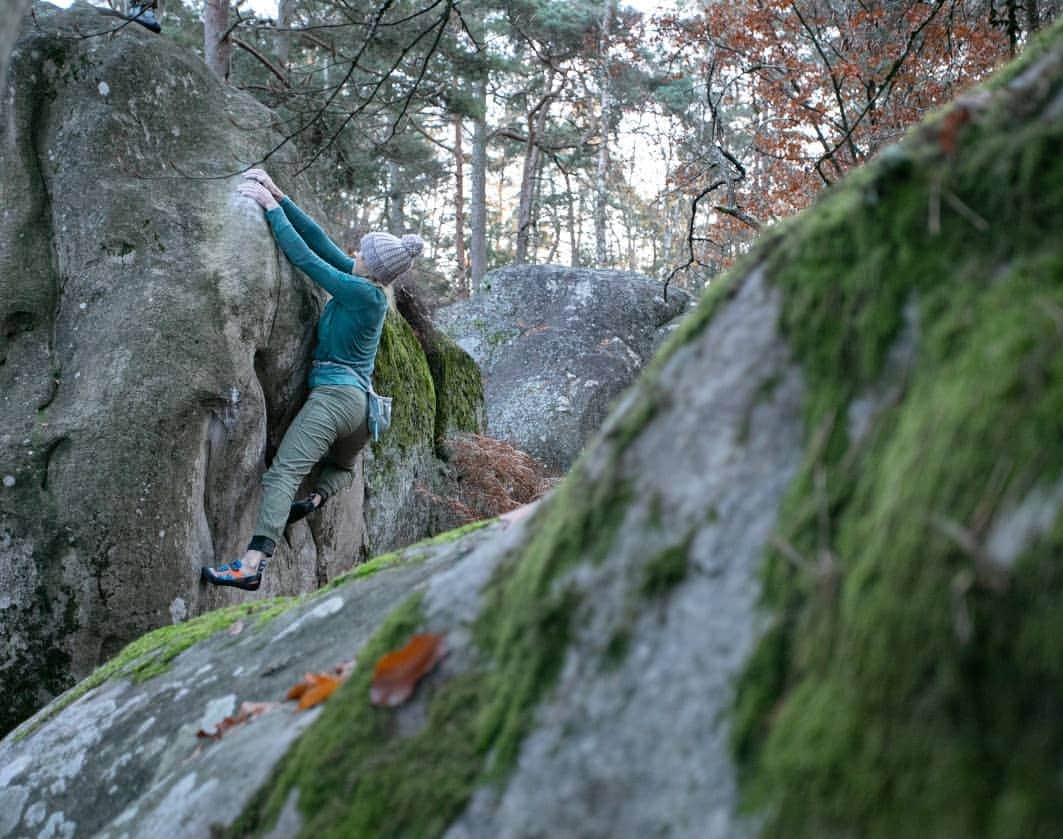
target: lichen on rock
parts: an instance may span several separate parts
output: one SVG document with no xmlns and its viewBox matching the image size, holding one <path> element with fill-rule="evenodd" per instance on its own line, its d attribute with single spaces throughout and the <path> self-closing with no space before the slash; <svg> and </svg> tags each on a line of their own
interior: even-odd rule
<svg viewBox="0 0 1063 839">
<path fill-rule="evenodd" d="M 765 601 L 775 618 L 739 683 L 734 745 L 747 773 L 750 803 L 771 814 L 764 835 L 793 837 L 834 835 L 1047 836 L 1063 832 L 1058 766 L 1063 733 L 1063 675 L 1055 641 L 1063 592 L 1059 568 L 1063 515 L 1057 506 L 1054 524 L 1033 533 L 1012 569 L 993 568 L 983 547 L 996 520 L 1031 494 L 1056 485 L 1063 470 L 1063 293 L 1058 231 L 1063 203 L 1060 121 L 1048 114 L 1058 105 L 1063 74 L 1063 28 L 1056 26 L 1013 70 L 954 104 L 830 193 L 780 235 L 768 273 L 786 296 L 781 325 L 808 378 L 805 462 L 789 493 L 765 572 Z M 901 385 L 855 438 L 845 422 L 849 406 L 886 374 L 886 359 L 901 337 L 905 308 L 916 307 L 919 330 Z M 965 122 L 953 154 L 939 140 L 939 125 L 962 109 Z"/>
</svg>

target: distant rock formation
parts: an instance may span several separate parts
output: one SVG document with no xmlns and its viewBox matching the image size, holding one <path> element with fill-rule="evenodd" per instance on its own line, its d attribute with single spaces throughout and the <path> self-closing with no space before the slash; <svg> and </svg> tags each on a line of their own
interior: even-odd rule
<svg viewBox="0 0 1063 839">
<path fill-rule="evenodd" d="M 81 37 L 114 27 L 115 19 L 84 5 L 65 12 L 41 3 L 12 55 L 0 142 L 3 206 L 0 222 L 0 651 L 0 731 L 5 731 L 143 632 L 249 596 L 199 586 L 198 567 L 236 557 L 250 535 L 264 469 L 305 395 L 309 356 L 324 294 L 288 264 L 276 247 L 260 208 L 234 191 L 240 177 L 208 178 L 247 167 L 279 142 L 270 113 L 249 96 L 220 84 L 196 56 L 138 26 L 125 26 L 115 37 Z M 309 591 L 365 556 L 422 538 L 432 514 L 414 488 L 432 474 L 435 443 L 435 389 L 424 354 L 402 317 L 391 313 L 378 360 L 377 388 L 395 396 L 395 424 L 364 464 L 372 497 L 365 505 L 362 473 L 351 492 L 291 529 L 258 597 Z M 278 179 L 313 214 L 315 199 L 284 175 L 293 157 L 284 151 L 270 160 Z"/>
<path fill-rule="evenodd" d="M 478 362 L 483 373 L 488 432 L 532 454 L 557 471 L 565 471 L 600 426 L 614 400 L 632 381 L 654 352 L 656 338 L 665 325 L 685 311 L 690 300 L 688 293 L 672 288 L 665 302 L 661 284 L 634 272 L 566 268 L 554 265 L 526 265 L 501 268 L 486 275 L 484 292 L 436 311 L 436 323 Z"/>
</svg>

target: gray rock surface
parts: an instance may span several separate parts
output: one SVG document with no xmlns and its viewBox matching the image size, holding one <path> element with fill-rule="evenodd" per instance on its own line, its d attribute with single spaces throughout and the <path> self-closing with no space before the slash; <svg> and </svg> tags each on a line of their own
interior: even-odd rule
<svg viewBox="0 0 1063 839">
<path fill-rule="evenodd" d="M 279 143 L 271 113 L 248 96 L 219 83 L 197 56 L 135 25 L 107 37 L 83 37 L 113 27 L 116 19 L 83 4 L 66 11 L 39 3 L 12 55 L 0 127 L 0 469 L 0 732 L 13 725 L 145 631 L 248 597 L 199 585 L 199 565 L 222 564 L 240 553 L 251 533 L 264 469 L 303 399 L 314 327 L 326 295 L 283 259 L 259 207 L 236 193 L 238 173 Z M 426 403 L 403 407 L 406 425 L 429 429 L 416 440 L 385 440 L 367 470 L 399 527 L 365 524 L 363 465 L 353 489 L 323 511 L 291 528 L 257 597 L 311 591 L 371 551 L 421 539 L 429 519 L 405 514 L 425 504 L 413 491 L 413 475 L 433 453 L 434 408 Z M 295 152 L 285 149 L 270 159 L 274 174 L 311 213 L 320 216 L 304 183 L 285 176 Z M 405 355 L 422 352 L 411 337 Z"/>
<path fill-rule="evenodd" d="M 481 786 L 464 816 L 448 832 L 450 839 L 501 835 L 519 837 L 570 835 L 575 824 L 582 837 L 639 837 L 660 835 L 729 839 L 752 835 L 751 827 L 736 816 L 736 781 L 728 750 L 726 716 L 732 697 L 732 679 L 747 656 L 758 631 L 756 574 L 781 498 L 799 463 L 801 381 L 776 333 L 780 296 L 766 287 L 761 272 L 753 272 L 731 305 L 718 315 L 703 339 L 681 348 L 659 374 L 668 395 L 657 415 L 623 454 L 620 469 L 607 480 L 631 481 L 637 489 L 605 564 L 588 564 L 575 571 L 575 585 L 589 596 L 586 613 L 574 622 L 579 628 L 552 699 L 542 704 L 511 779 L 503 789 Z M 687 577 L 660 601 L 632 611 L 631 603 L 643 579 L 648 557 L 689 538 Z M 609 443 L 638 394 L 633 391 L 601 430 L 606 443 L 588 451 L 587 471 L 605 480 L 604 461 L 613 455 Z M 602 672 L 602 643 L 624 626 L 630 631 L 630 651 L 617 668 Z M 761 384 L 776 382 L 769 396 L 757 395 Z M 662 518 L 658 527 L 646 527 L 655 514 Z"/>
<path fill-rule="evenodd" d="M 22 23 L 22 16 L 29 10 L 32 0 L 8 0 L 4 13 L 0 17 L 0 91 L 3 91 L 6 81 L 6 72 L 11 50 L 18 36 Z"/>
<path fill-rule="evenodd" d="M 567 469 L 602 422 L 615 399 L 629 385 L 656 349 L 656 338 L 667 323 L 686 311 L 690 298 L 686 292 L 672 288 L 665 302 L 661 284 L 635 272 L 577 269 L 553 265 L 509 266 L 490 272 L 485 281 L 488 291 L 436 311 L 436 324 L 477 361 L 483 371 L 487 432 L 526 451 L 560 472 Z"/>
<path fill-rule="evenodd" d="M 450 568 L 461 566 L 500 530 L 497 524 L 492 531 L 479 531 L 459 543 L 408 550 L 404 565 L 312 596 L 280 617 L 260 624 L 253 614 L 178 656 L 167 673 L 140 685 L 120 676 L 72 704 L 51 720 L 46 709 L 25 725 L 35 731 L 19 741 L 17 732 L 0 746 L 0 804 L 0 836 L 58 835 L 108 837 L 205 837 L 213 826 L 232 822 L 301 732 L 316 720 L 321 707 L 300 713 L 290 701 L 226 733 L 218 742 L 198 737 L 199 730 L 210 732 L 245 701 L 281 703 L 287 690 L 308 672 L 323 672 L 351 659 L 392 608 Z M 450 609 L 476 592 L 458 579 L 451 584 Z M 53 835 L 45 826 L 54 822 Z"/>
<path fill-rule="evenodd" d="M 824 370 L 798 366 L 786 336 L 786 249 L 822 221 L 821 210 L 843 227 L 852 216 L 829 204 L 773 233 L 679 331 L 619 402 L 563 483 L 536 506 L 476 531 L 412 547 L 298 602 L 270 604 L 271 621 L 233 612 L 210 614 L 126 650 L 112 668 L 0 741 L 0 836 L 190 836 L 234 828 L 238 835 L 446 835 L 453 839 L 489 837 L 751 837 L 773 808 L 753 818 L 739 813 L 736 771 L 728 744 L 736 677 L 759 637 L 778 638 L 779 618 L 755 607 L 764 556 L 804 569 L 809 602 L 823 601 L 825 621 L 788 650 L 757 658 L 752 687 L 774 682 L 791 649 L 803 668 L 822 651 L 825 624 L 845 625 L 845 609 L 877 617 L 853 630 L 906 632 L 925 615 L 949 638 L 930 658 L 907 651 L 878 643 L 871 685 L 856 675 L 800 717 L 796 697 L 763 703 L 784 743 L 804 744 L 794 778 L 783 772 L 774 790 L 799 799 L 790 822 L 769 827 L 775 835 L 795 826 L 804 835 L 871 835 L 806 780 L 828 786 L 851 767 L 890 791 L 857 799 L 858 808 L 888 807 L 911 825 L 934 815 L 922 799 L 959 806 L 953 763 L 934 764 L 927 784 L 912 786 L 925 767 L 878 762 L 889 732 L 903 729 L 906 741 L 941 736 L 942 718 L 963 705 L 946 704 L 920 729 L 923 694 L 912 692 L 933 665 L 957 654 L 966 666 L 975 638 L 958 635 L 955 564 L 931 600 L 874 599 L 835 588 L 838 558 L 823 547 L 815 567 L 785 540 L 794 502 L 806 526 L 820 529 L 832 511 L 861 496 L 807 496 L 826 438 L 805 416 Z M 1017 671 L 1023 655 L 1008 655 L 991 680 L 945 671 L 966 693 L 987 689 L 978 702 L 1015 696 L 1025 678 L 1040 680 L 1051 667 L 1055 556 L 1063 493 L 1055 466 L 999 507 L 983 542 L 964 547 L 964 572 L 983 558 L 1011 584 L 1002 625 L 986 621 L 994 649 L 1017 627 L 1025 635 L 1030 605 L 1047 628 L 1022 647 L 1038 671 Z M 898 428 L 875 417 L 909 398 L 897 386 L 929 351 L 930 319 L 905 317 L 897 295 L 897 331 L 882 367 L 845 398 L 858 408 L 837 415 L 857 443 Z M 401 707 L 384 712 L 351 688 L 367 688 L 378 654 L 421 628 L 444 635 L 448 654 Z M 355 654 L 355 675 L 318 714 L 276 709 L 233 729 L 217 742 L 197 743 L 193 734 L 249 700 L 275 700 L 303 671 L 326 669 Z M 905 692 L 871 746 L 857 739 L 831 740 L 829 762 L 816 768 L 816 747 L 849 692 L 872 706 L 897 675 Z M 1009 727 L 1017 775 L 1035 774 L 1049 818 L 1059 817 L 1052 773 L 1026 773 L 1027 766 L 1051 766 L 1056 756 L 1032 741 L 1049 715 L 1026 715 L 1016 706 Z M 891 521 L 876 537 L 889 564 L 904 540 L 913 578 L 937 570 L 922 564 L 927 542 L 901 538 L 904 521 Z M 1009 834 L 1030 824 L 1009 793 L 996 770 L 967 788 L 1004 796 L 994 824 Z M 922 383 L 949 396 L 969 386 L 972 367 L 936 370 Z M 965 764 L 983 762 L 986 716 L 956 739 Z M 968 410 L 925 415 L 949 445 L 971 422 Z M 133 682 L 182 632 L 200 638 L 149 679 Z M 891 505 L 903 497 L 907 475 L 859 490 Z M 1057 42 L 1041 92 L 1058 95 L 1063 50 Z M 1049 317 L 1037 326 L 1049 351 L 1058 347 L 1058 323 Z M 926 458 L 904 438 L 904 472 L 917 472 Z M 1050 447 L 1058 438 L 1055 425 L 1039 422 L 1029 438 Z M 412 823 L 432 829 L 371 832 L 372 825 Z M 981 495 L 981 475 L 965 466 L 958 474 Z M 930 833 L 955 835 L 951 810 Z M 1004 362 L 1025 376 L 1029 357 L 1021 353 Z M 860 200 L 869 180 L 857 180 L 854 192 L 833 194 Z M 1032 558 L 1044 578 L 1018 576 Z M 981 835 L 978 809 L 962 835 Z M 1045 705 L 1056 700 L 1055 682 L 1045 682 Z M 247 772 L 248 786 L 231 785 L 233 775 Z M 968 282 L 963 265 L 947 282 Z M 938 478 L 955 477 L 939 462 Z"/>
<path fill-rule="evenodd" d="M 756 571 L 783 491 L 795 470 L 801 446 L 800 380 L 776 331 L 778 297 L 755 272 L 706 333 L 674 353 L 658 376 L 632 390 L 596 439 L 584 463 L 586 480 L 630 482 L 638 490 L 628 503 L 606 563 L 579 562 L 557 583 L 579 593 L 580 603 L 557 687 L 540 707 L 509 784 L 481 788 L 449 832 L 452 837 L 569 835 L 731 837 L 750 836 L 751 826 L 737 814 L 736 778 L 726 748 L 726 717 L 732 679 L 758 631 Z M 445 682 L 475 666 L 481 655 L 470 630 L 483 606 L 480 595 L 502 564 L 517 562 L 551 514 L 549 498 L 522 520 L 498 522 L 450 543 L 408 548 L 398 565 L 318 594 L 263 627 L 248 623 L 236 638 L 223 631 L 178 656 L 171 671 L 137 686 L 122 678 L 105 683 L 52 718 L 47 708 L 0 745 L 12 837 L 37 829 L 52 818 L 76 835 L 136 836 L 152 825 L 170 824 L 174 836 L 196 836 L 232 822 L 248 801 L 252 789 L 235 791 L 225 780 L 251 766 L 250 788 L 266 783 L 270 769 L 314 716 L 280 709 L 237 728 L 216 743 L 196 744 L 195 730 L 232 712 L 245 700 L 274 700 L 305 670 L 326 669 L 354 655 L 391 608 L 413 592 L 423 591 L 427 627 L 445 633 L 449 656 L 429 679 Z M 641 588 L 650 559 L 677 541 L 689 544 L 688 567 L 672 589 L 648 598 Z M 648 394 L 661 404 L 634 441 L 625 441 L 621 430 Z M 615 667 L 603 667 L 605 641 L 624 626 L 631 631 L 630 651 Z M 269 836 L 296 836 L 304 823 L 293 793 Z M 426 723 L 422 691 L 399 714 L 399 730 L 415 730 Z M 76 764 L 83 774 L 76 790 L 63 773 Z M 72 744 L 62 734 L 75 729 L 85 733 Z M 696 389 L 677 386 L 689 380 L 705 383 Z"/>
</svg>

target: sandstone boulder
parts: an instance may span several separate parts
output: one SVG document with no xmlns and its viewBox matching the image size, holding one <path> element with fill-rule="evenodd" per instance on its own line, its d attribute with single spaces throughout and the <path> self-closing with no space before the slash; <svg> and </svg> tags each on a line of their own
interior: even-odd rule
<svg viewBox="0 0 1063 839">
<path fill-rule="evenodd" d="M 1058 230 L 1063 203 L 1062 24 L 979 92 L 923 126 L 793 221 L 770 230 L 746 260 L 711 290 L 619 403 L 565 481 L 535 508 L 477 530 L 380 558 L 309 598 L 221 612 L 149 636 L 0 743 L 0 835 L 191 836 L 555 836 L 1055 836 L 1063 833 L 1059 771 L 1063 686 L 1058 639 L 1063 591 L 1063 315 Z M 400 708 L 373 708 L 368 694 L 377 658 L 424 630 L 443 634 L 449 653 Z M 327 669 L 354 655 L 356 669 L 320 711 L 276 708 L 208 743 L 195 737 L 246 700 L 275 700 L 307 670 Z M 927 207 L 947 189 L 953 210 L 928 227 Z"/>
<path fill-rule="evenodd" d="M 197 57 L 137 26 L 124 26 L 115 35 L 84 37 L 114 28 L 115 18 L 85 5 L 64 11 L 39 3 L 13 53 L 2 108 L 0 254 L 0 703 L 0 731 L 10 727 L 142 633 L 248 596 L 200 586 L 197 568 L 236 557 L 250 534 L 264 470 L 305 395 L 309 356 L 324 293 L 291 267 L 276 248 L 260 208 L 235 192 L 240 172 L 279 143 L 271 113 L 248 96 L 219 83 Z M 415 541 L 427 531 L 429 515 L 414 488 L 434 457 L 434 386 L 423 352 L 400 316 L 391 315 L 378 364 L 377 389 L 396 396 L 397 426 L 366 458 L 365 471 L 380 503 L 365 502 L 361 472 L 353 490 L 291 530 L 258 597 L 309 591 L 372 552 Z M 302 181 L 285 176 L 295 154 L 286 148 L 270 160 L 278 180 L 313 214 L 316 206 Z"/>
<path fill-rule="evenodd" d="M 485 279 L 485 292 L 436 311 L 435 318 L 440 327 L 477 361 L 483 374 L 487 432 L 532 454 L 557 471 L 567 469 L 606 416 L 609 407 L 653 354 L 656 336 L 666 324 L 685 311 L 690 299 L 686 291 L 671 289 L 665 302 L 662 284 L 634 272 L 575 269 L 552 265 L 511 266 L 490 272 Z"/>
</svg>

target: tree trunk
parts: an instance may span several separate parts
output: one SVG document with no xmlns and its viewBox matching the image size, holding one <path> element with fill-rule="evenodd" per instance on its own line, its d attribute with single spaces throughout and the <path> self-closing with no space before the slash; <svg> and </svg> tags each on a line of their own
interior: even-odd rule
<svg viewBox="0 0 1063 839">
<path fill-rule="evenodd" d="M 1025 8 L 1027 16 L 1027 23 L 1028 35 L 1031 35 L 1040 29 L 1040 18 L 1038 4 L 1038 0 L 1027 0 L 1025 4 Z"/>
<path fill-rule="evenodd" d="M 460 115 L 455 115 L 454 119 L 455 133 L 455 254 L 459 284 L 459 293 L 464 296 L 469 296 L 469 287 L 465 251 L 464 226 L 465 222 L 464 213 L 464 179 L 463 170 L 464 160 L 462 148 L 462 119 Z"/>
<path fill-rule="evenodd" d="M 535 144 L 535 118 L 532 114 L 528 119 L 528 139 L 526 145 L 517 215 L 517 225 L 516 250 L 514 260 L 517 264 L 526 263 L 531 224 L 531 214 L 534 190 L 534 178 L 537 167 L 538 150 Z"/>
<path fill-rule="evenodd" d="M 576 250 L 577 254 L 576 261 L 578 265 L 582 265 L 582 258 L 580 254 L 582 246 L 584 229 L 585 203 L 585 191 L 581 189 L 578 196 L 577 230 L 576 233 Z"/>
<path fill-rule="evenodd" d="M 554 73 L 552 68 L 548 73 L 545 88 L 547 92 L 527 117 L 528 129 L 517 216 L 517 229 L 516 250 L 514 261 L 518 264 L 526 264 L 533 217 L 533 210 L 535 187 L 539 165 L 540 150 L 537 143 L 538 139 L 544 131 L 551 101 L 553 97 L 552 89 Z"/>
<path fill-rule="evenodd" d="M 570 267 L 579 267 L 578 242 L 576 232 L 574 198 L 572 190 L 570 174 L 566 171 L 564 173 L 566 185 L 567 207 L 567 222 L 570 246 Z"/>
<path fill-rule="evenodd" d="M 594 215 L 596 250 L 596 267 L 603 268 L 608 264 L 607 235 L 607 177 L 609 161 L 609 138 L 612 115 L 611 84 L 609 69 L 609 43 L 615 0 L 608 0 L 604 8 L 599 45 L 599 56 L 598 79 L 600 90 L 600 110 L 599 143 Z"/>
<path fill-rule="evenodd" d="M 404 197 L 401 190 L 399 165 L 393 161 L 389 161 L 387 165 L 389 182 L 388 203 L 388 224 L 391 234 L 398 236 L 402 235 L 405 227 L 404 210 Z"/>
<path fill-rule="evenodd" d="M 289 70 L 291 33 L 286 31 L 281 31 L 276 35 L 275 48 L 278 64 L 286 70 Z M 281 30 L 290 27 L 294 14 L 295 0 L 279 0 L 278 4 L 277 25 Z"/>
<path fill-rule="evenodd" d="M 232 45 L 227 33 L 230 23 L 230 0 L 205 0 L 204 11 L 204 54 L 207 65 L 217 76 L 227 82 L 229 78 Z"/>
<path fill-rule="evenodd" d="M 486 180 L 487 158 L 486 101 L 486 81 L 482 79 L 476 82 L 475 91 L 478 104 L 478 114 L 474 122 L 471 158 L 471 178 L 470 283 L 472 294 L 480 292 L 484 274 L 486 270 Z"/>
</svg>

